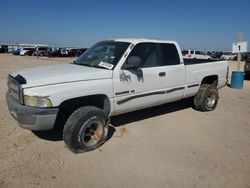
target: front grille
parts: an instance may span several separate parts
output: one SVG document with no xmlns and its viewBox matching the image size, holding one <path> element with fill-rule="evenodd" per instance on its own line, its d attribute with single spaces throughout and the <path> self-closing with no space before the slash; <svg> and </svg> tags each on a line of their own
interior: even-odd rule
<svg viewBox="0 0 250 188">
<path fill-rule="evenodd" d="M 9 94 L 19 101 L 19 102 L 23 101 L 20 99 L 22 98 L 21 93 L 21 86 L 19 82 L 13 78 L 10 74 L 8 77 L 7 87 L 8 85 L 8 90 Z"/>
</svg>

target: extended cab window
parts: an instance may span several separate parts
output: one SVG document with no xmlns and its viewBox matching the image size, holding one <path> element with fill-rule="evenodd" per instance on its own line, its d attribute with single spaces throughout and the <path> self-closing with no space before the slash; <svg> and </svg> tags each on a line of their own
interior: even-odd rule
<svg viewBox="0 0 250 188">
<path fill-rule="evenodd" d="M 180 61 L 179 54 L 175 45 L 174 44 L 162 43 L 160 44 L 159 44 L 161 51 L 161 57 L 162 65 L 165 66 L 172 65 L 176 65 L 180 64 Z"/>
<path fill-rule="evenodd" d="M 136 56 L 140 57 L 141 61 L 141 65 L 140 66 L 141 68 L 154 67 L 161 66 L 160 62 L 157 48 L 156 44 L 150 43 L 138 43 L 133 49 L 129 55 L 129 57 L 132 56 Z"/>
<path fill-rule="evenodd" d="M 202 54 L 201 51 L 196 51 L 197 56 L 198 55 L 201 55 Z"/>
</svg>

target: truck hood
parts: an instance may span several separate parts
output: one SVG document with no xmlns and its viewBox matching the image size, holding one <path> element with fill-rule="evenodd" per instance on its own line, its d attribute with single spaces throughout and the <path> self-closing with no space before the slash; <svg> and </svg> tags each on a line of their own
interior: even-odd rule
<svg viewBox="0 0 250 188">
<path fill-rule="evenodd" d="M 60 64 L 56 65 L 51 65 L 33 68 L 26 69 L 16 72 L 12 74 L 13 78 L 19 74 L 26 80 L 26 84 L 23 85 L 23 88 L 32 87 L 42 86 L 47 85 L 64 83 L 71 82 L 84 81 L 98 79 L 107 79 L 112 77 L 112 70 L 83 66 L 74 64 Z"/>
</svg>

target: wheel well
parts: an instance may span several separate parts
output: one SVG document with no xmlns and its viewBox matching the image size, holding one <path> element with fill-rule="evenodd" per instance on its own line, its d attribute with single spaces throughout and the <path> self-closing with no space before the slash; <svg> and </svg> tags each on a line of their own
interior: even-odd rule
<svg viewBox="0 0 250 188">
<path fill-rule="evenodd" d="M 105 95 L 93 95 L 91 96 L 87 96 L 70 99 L 63 102 L 59 105 L 59 111 L 56 120 L 56 124 L 58 124 L 54 126 L 64 126 L 67 120 L 72 113 L 79 108 L 83 106 L 93 106 L 102 109 L 107 116 L 109 115 L 110 111 L 110 103 L 108 97 Z"/>
<path fill-rule="evenodd" d="M 203 79 L 201 83 L 202 84 L 211 84 L 215 86 L 219 85 L 218 84 L 218 76 L 216 75 L 211 75 L 213 76 L 209 76 L 204 78 Z"/>
</svg>

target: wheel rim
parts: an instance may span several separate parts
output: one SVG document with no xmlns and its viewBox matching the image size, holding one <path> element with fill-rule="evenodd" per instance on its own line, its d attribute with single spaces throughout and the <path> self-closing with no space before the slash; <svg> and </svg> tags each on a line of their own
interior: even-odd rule
<svg viewBox="0 0 250 188">
<path fill-rule="evenodd" d="M 102 123 L 98 121 L 92 121 L 87 125 L 82 134 L 82 140 L 85 146 L 86 145 L 88 147 L 92 147 L 94 146 L 102 139 L 103 135 L 104 132 Z"/>
<path fill-rule="evenodd" d="M 207 97 L 206 102 L 206 106 L 211 109 L 212 108 L 213 108 L 216 102 L 216 95 L 217 94 L 213 93 Z"/>
</svg>

